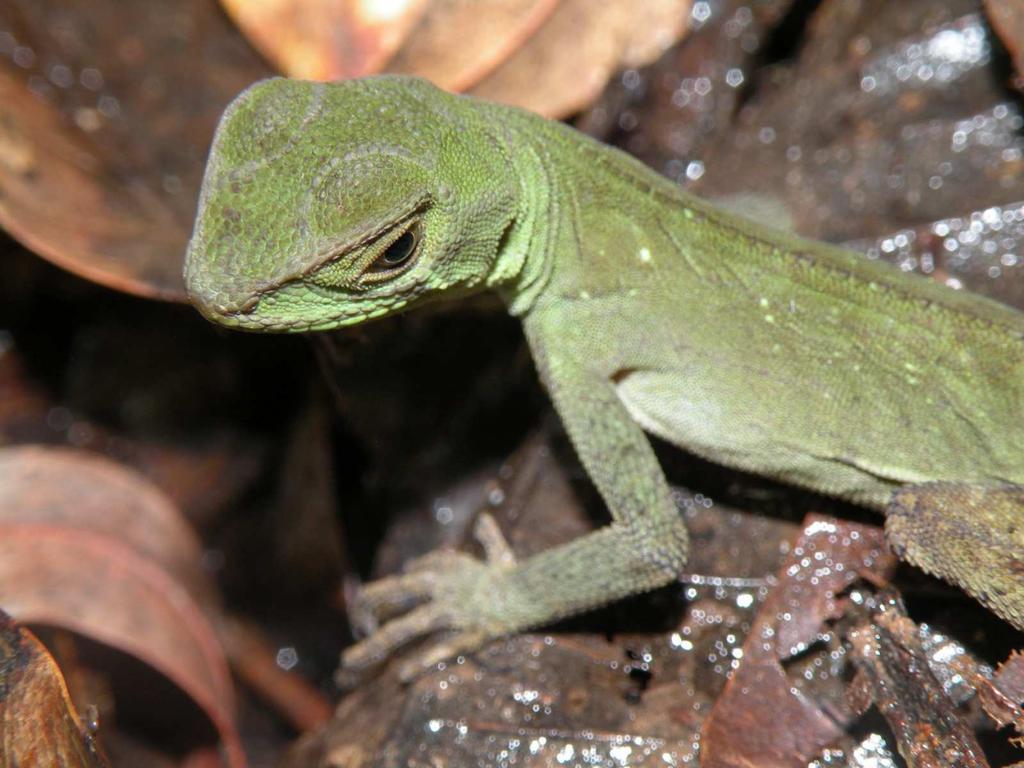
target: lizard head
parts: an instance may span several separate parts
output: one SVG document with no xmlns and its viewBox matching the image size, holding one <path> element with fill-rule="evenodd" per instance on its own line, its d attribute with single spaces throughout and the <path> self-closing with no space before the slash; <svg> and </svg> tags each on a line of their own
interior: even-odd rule
<svg viewBox="0 0 1024 768">
<path fill-rule="evenodd" d="M 388 76 L 328 84 L 274 78 L 251 86 L 227 108 L 216 133 L 205 173 L 196 222 L 186 257 L 185 278 L 191 300 L 209 320 L 237 328 L 272 331 L 326 330 L 397 312 L 433 298 L 482 289 L 496 259 L 502 237 L 514 217 L 517 191 L 506 152 L 490 135 L 480 114 L 466 101 L 415 78 Z"/>
</svg>

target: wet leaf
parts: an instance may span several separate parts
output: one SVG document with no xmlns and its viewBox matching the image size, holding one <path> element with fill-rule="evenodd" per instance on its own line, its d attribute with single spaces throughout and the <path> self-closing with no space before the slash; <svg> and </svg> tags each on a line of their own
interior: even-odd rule
<svg viewBox="0 0 1024 768">
<path fill-rule="evenodd" d="M 925 768 L 989 768 L 983 751 L 962 713 L 958 712 L 929 667 L 928 658 L 915 625 L 896 604 L 892 604 L 875 613 L 872 622 L 848 633 L 853 650 L 851 658 L 859 676 L 855 683 L 858 698 L 873 700 L 896 736 L 900 753 L 909 765 Z"/>
<path fill-rule="evenodd" d="M 974 0 L 845 3 L 826 0 L 811 13 L 796 44 L 779 63 L 758 69 L 757 51 L 769 43 L 780 2 L 761 7 L 736 0 L 715 5 L 679 48 L 633 85 L 633 93 L 608 96 L 628 107 L 613 128 L 600 113 L 589 117 L 588 127 L 643 158 L 656 169 L 705 196 L 818 239 L 847 243 L 876 257 L 1024 308 L 1021 249 L 1024 232 L 1024 142 L 1019 133 L 1024 116 L 1000 77 L 993 51 L 997 44 Z"/>
<path fill-rule="evenodd" d="M 679 490 L 679 501 L 695 540 L 692 581 L 560 626 L 554 635 L 530 634 L 496 640 L 479 652 L 451 661 L 404 688 L 397 680 L 400 657 L 385 672 L 345 698 L 328 727 L 302 740 L 285 764 L 295 768 L 376 766 L 492 764 L 509 763 L 536 768 L 580 762 L 649 767 L 688 763 L 697 756 L 700 726 L 733 666 L 732 649 L 739 649 L 764 589 L 763 575 L 778 568 L 792 525 L 743 513 Z M 496 516 L 520 557 L 577 538 L 593 528 L 598 501 L 574 468 L 567 447 L 547 432 L 531 436 L 505 464 L 466 478 L 435 496 L 438 511 L 414 509 L 391 529 L 381 558 L 387 568 L 441 540 L 456 540 L 482 506 Z M 608 637 L 611 633 L 645 626 L 650 629 Z M 841 697 L 844 685 L 836 678 L 836 695 Z M 691 600 L 687 604 L 679 594 L 684 587 Z"/>
<path fill-rule="evenodd" d="M 825 623 L 838 619 L 843 611 L 839 595 L 864 574 L 882 582 L 894 568 L 896 559 L 886 550 L 882 529 L 811 516 L 788 558 L 779 571 L 778 582 L 763 605 L 742 649 L 742 660 L 717 701 L 703 728 L 702 765 L 711 768 L 804 766 L 844 733 L 842 718 L 800 691 L 798 679 L 783 667 L 783 663 L 823 639 Z"/>
<path fill-rule="evenodd" d="M 241 88 L 270 73 L 210 0 L 147 0 L 125 4 L 111 0 L 71 4 L 53 0 L 11 0 L 0 5 L 0 224 L 35 252 L 76 274 L 114 288 L 150 297 L 184 300 L 182 272 L 186 242 L 191 229 L 205 155 L 220 111 Z"/>
<path fill-rule="evenodd" d="M 0 610 L 0 764 L 5 768 L 17 768 L 34 766 L 58 768 L 105 768 L 110 765 L 70 700 L 66 685 L 56 664 L 45 648 L 30 632 L 19 626 L 4 612 Z"/>
<path fill-rule="evenodd" d="M 327 729 L 299 743 L 283 764 L 289 768 L 398 768 L 409 765 L 515 765 L 530 768 L 563 765 L 627 765 L 642 768 L 687 764 L 697 756 L 697 725 L 708 704 L 706 697 L 680 688 L 674 673 L 681 667 L 692 670 L 694 653 L 668 649 L 666 641 L 637 648 L 657 658 L 655 684 L 641 692 L 622 646 L 595 637 L 518 635 L 404 687 L 395 676 L 394 669 L 344 699 Z M 699 640 L 711 643 L 715 632 L 707 626 Z"/>
<path fill-rule="evenodd" d="M 233 695 L 224 655 L 203 606 L 211 610 L 212 591 L 201 574 L 199 544 L 171 504 L 143 479 L 107 460 L 68 450 L 35 448 L 0 449 L 0 603 L 21 621 L 63 627 L 122 651 L 150 665 L 180 687 L 203 710 L 220 733 L 231 767 L 245 763 L 233 722 Z"/>
</svg>

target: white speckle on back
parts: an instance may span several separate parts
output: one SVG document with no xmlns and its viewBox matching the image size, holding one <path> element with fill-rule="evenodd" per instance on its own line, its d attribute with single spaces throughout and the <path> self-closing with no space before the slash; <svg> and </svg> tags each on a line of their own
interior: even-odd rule
<svg viewBox="0 0 1024 768">
<path fill-rule="evenodd" d="M 641 247 L 638 252 L 638 257 L 641 263 L 648 263 L 651 261 L 652 255 L 650 251 L 647 247 Z"/>
</svg>

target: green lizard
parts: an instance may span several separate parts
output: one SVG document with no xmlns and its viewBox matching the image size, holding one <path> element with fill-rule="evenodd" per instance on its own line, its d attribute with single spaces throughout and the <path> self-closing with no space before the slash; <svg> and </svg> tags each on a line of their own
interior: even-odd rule
<svg viewBox="0 0 1024 768">
<path fill-rule="evenodd" d="M 843 250 L 757 225 L 696 199 L 626 155 L 524 111 L 447 94 L 422 80 L 384 77 L 324 85 L 279 79 L 253 85 L 227 109 L 214 140 L 185 269 L 190 296 L 205 317 L 226 326 L 257 331 L 294 332 L 332 329 L 490 288 L 521 319 L 537 368 L 582 462 L 612 514 L 612 525 L 516 564 L 489 520 L 480 529 L 487 560 L 452 553 L 429 555 L 405 574 L 368 585 L 362 598 L 369 612 L 391 620 L 345 654 L 349 666 L 369 665 L 412 638 L 446 628 L 456 632 L 423 657 L 424 664 L 480 645 L 485 639 L 552 621 L 674 580 L 687 562 L 688 538 L 644 430 L 714 461 L 886 511 L 890 542 L 906 559 L 959 585 L 1018 628 L 1024 628 L 1024 317 L 1008 307 L 876 264 Z M 396 606 L 419 605 L 396 619 Z"/>
</svg>

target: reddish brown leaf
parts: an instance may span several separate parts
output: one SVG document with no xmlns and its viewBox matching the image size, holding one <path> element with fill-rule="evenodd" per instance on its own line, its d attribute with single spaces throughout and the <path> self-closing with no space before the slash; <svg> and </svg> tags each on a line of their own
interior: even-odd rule
<svg viewBox="0 0 1024 768">
<path fill-rule="evenodd" d="M 129 654 L 155 668 L 185 691 L 217 727 L 232 767 L 245 765 L 233 720 L 233 694 L 224 656 L 215 634 L 197 599 L 209 605 L 212 593 L 200 569 L 198 544 L 169 501 L 143 479 L 105 459 L 61 449 L 15 448 L 0 451 L 0 604 L 21 620 L 67 628 Z"/>
<path fill-rule="evenodd" d="M 83 724 L 70 699 L 61 673 L 48 652 L 30 632 L 20 627 L 4 612 L 0 610 L 0 767 L 11 768 L 34 766 L 51 766 L 55 768 L 103 768 L 110 765 L 89 730 Z"/>
<path fill-rule="evenodd" d="M 360 76 L 379 71 L 414 27 L 428 6 L 428 0 L 265 0 L 258 2 L 242 0 L 221 0 L 223 6 L 262 53 L 290 76 L 308 79 L 329 80 Z"/>
<path fill-rule="evenodd" d="M 992 680 L 979 680 L 979 698 L 987 714 L 1000 726 L 1012 725 L 1019 734 L 1024 733 L 1024 655 L 1015 651 L 998 669 Z"/>
<path fill-rule="evenodd" d="M 220 13 L 213 0 L 147 0 L 125 4 L 112 0 L 68 4 L 59 0 L 11 0 L 0 5 L 0 223 L 35 252 L 84 277 L 121 290 L 164 299 L 184 300 L 182 273 L 184 252 L 194 213 L 205 153 L 221 110 L 241 88 L 270 73 Z"/>
<path fill-rule="evenodd" d="M 201 547 L 194 533 L 168 498 L 144 478 L 109 460 L 94 454 L 71 449 L 27 446 L 0 450 L 0 526 L 25 524 L 52 529 L 77 531 L 116 540 L 166 572 L 188 590 L 193 599 L 209 606 L 213 601 L 211 587 L 198 565 L 201 559 Z"/>
</svg>

